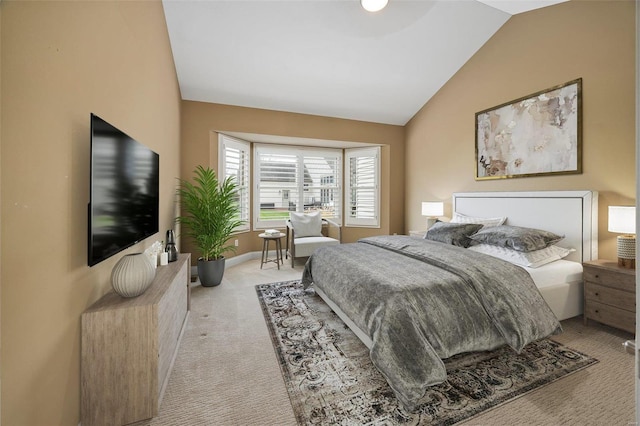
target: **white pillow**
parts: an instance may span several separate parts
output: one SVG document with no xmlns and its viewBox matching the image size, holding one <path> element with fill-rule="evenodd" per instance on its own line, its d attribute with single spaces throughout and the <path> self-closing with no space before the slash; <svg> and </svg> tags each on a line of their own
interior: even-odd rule
<svg viewBox="0 0 640 426">
<path fill-rule="evenodd" d="M 290 218 L 295 234 L 295 238 L 308 237 L 317 237 L 322 236 L 321 229 L 322 231 L 322 221 L 321 212 L 304 213 L 290 212 Z"/>
<path fill-rule="evenodd" d="M 563 258 L 576 250 L 568 249 L 553 245 L 540 250 L 525 252 L 518 251 L 504 247 L 486 244 L 479 244 L 474 246 L 469 247 L 469 250 L 482 253 L 493 256 L 517 265 L 532 268 L 536 268 L 541 266 Z"/>
<path fill-rule="evenodd" d="M 452 218 L 450 222 L 455 223 L 467 223 L 480 224 L 484 225 L 483 228 L 498 226 L 502 225 L 507 219 L 507 217 L 484 218 L 480 217 L 476 217 L 468 216 L 454 211 Z"/>
</svg>

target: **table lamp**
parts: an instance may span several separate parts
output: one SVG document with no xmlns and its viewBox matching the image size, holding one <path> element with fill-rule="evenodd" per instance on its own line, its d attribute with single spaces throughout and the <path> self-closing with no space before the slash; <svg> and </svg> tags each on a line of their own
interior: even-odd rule
<svg viewBox="0 0 640 426">
<path fill-rule="evenodd" d="M 617 237 L 617 245 L 618 265 L 625 268 L 631 269 L 635 269 L 635 249 L 636 239 L 635 235 L 636 231 L 636 215 L 634 206 L 609 206 L 608 227 L 609 232 L 619 233 L 624 234 Z"/>
<path fill-rule="evenodd" d="M 422 215 L 427 217 L 427 231 L 437 220 L 437 218 L 443 216 L 444 212 L 443 209 L 443 202 L 422 202 Z"/>
</svg>

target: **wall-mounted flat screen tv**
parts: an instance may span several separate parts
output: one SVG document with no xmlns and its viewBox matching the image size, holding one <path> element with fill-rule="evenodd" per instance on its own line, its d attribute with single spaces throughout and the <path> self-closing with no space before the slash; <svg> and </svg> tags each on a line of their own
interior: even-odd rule
<svg viewBox="0 0 640 426">
<path fill-rule="evenodd" d="M 92 266 L 158 232 L 159 228 L 159 155 L 96 115 L 91 115 L 90 198 L 88 220 L 88 265 Z"/>
</svg>

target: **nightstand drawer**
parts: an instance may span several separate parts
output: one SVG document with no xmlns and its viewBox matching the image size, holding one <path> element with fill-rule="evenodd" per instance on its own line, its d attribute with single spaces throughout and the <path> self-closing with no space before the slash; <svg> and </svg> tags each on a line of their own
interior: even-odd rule
<svg viewBox="0 0 640 426">
<path fill-rule="evenodd" d="M 635 294 L 625 291 L 603 286 L 589 282 L 585 282 L 585 298 L 589 301 L 599 302 L 614 307 L 634 312 L 636 307 Z"/>
<path fill-rule="evenodd" d="M 589 318 L 608 325 L 633 333 L 635 333 L 635 313 L 610 306 L 591 300 L 585 307 L 585 313 Z"/>
<path fill-rule="evenodd" d="M 590 282 L 626 291 L 635 293 L 635 275 L 623 273 L 617 271 L 602 269 L 600 268 L 584 267 L 584 280 Z"/>
</svg>

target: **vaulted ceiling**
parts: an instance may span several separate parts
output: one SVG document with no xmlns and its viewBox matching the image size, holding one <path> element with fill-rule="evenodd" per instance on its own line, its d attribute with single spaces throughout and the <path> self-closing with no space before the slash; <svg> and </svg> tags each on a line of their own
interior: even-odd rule
<svg viewBox="0 0 640 426">
<path fill-rule="evenodd" d="M 512 15 L 565 0 L 416 0 L 412 1 L 390 0 L 388 6 L 380 12 L 372 13 L 363 10 L 358 0 L 216 1 L 163 0 L 166 19 L 181 92 L 183 99 L 359 120 L 389 124 L 404 125 Z"/>
</svg>

